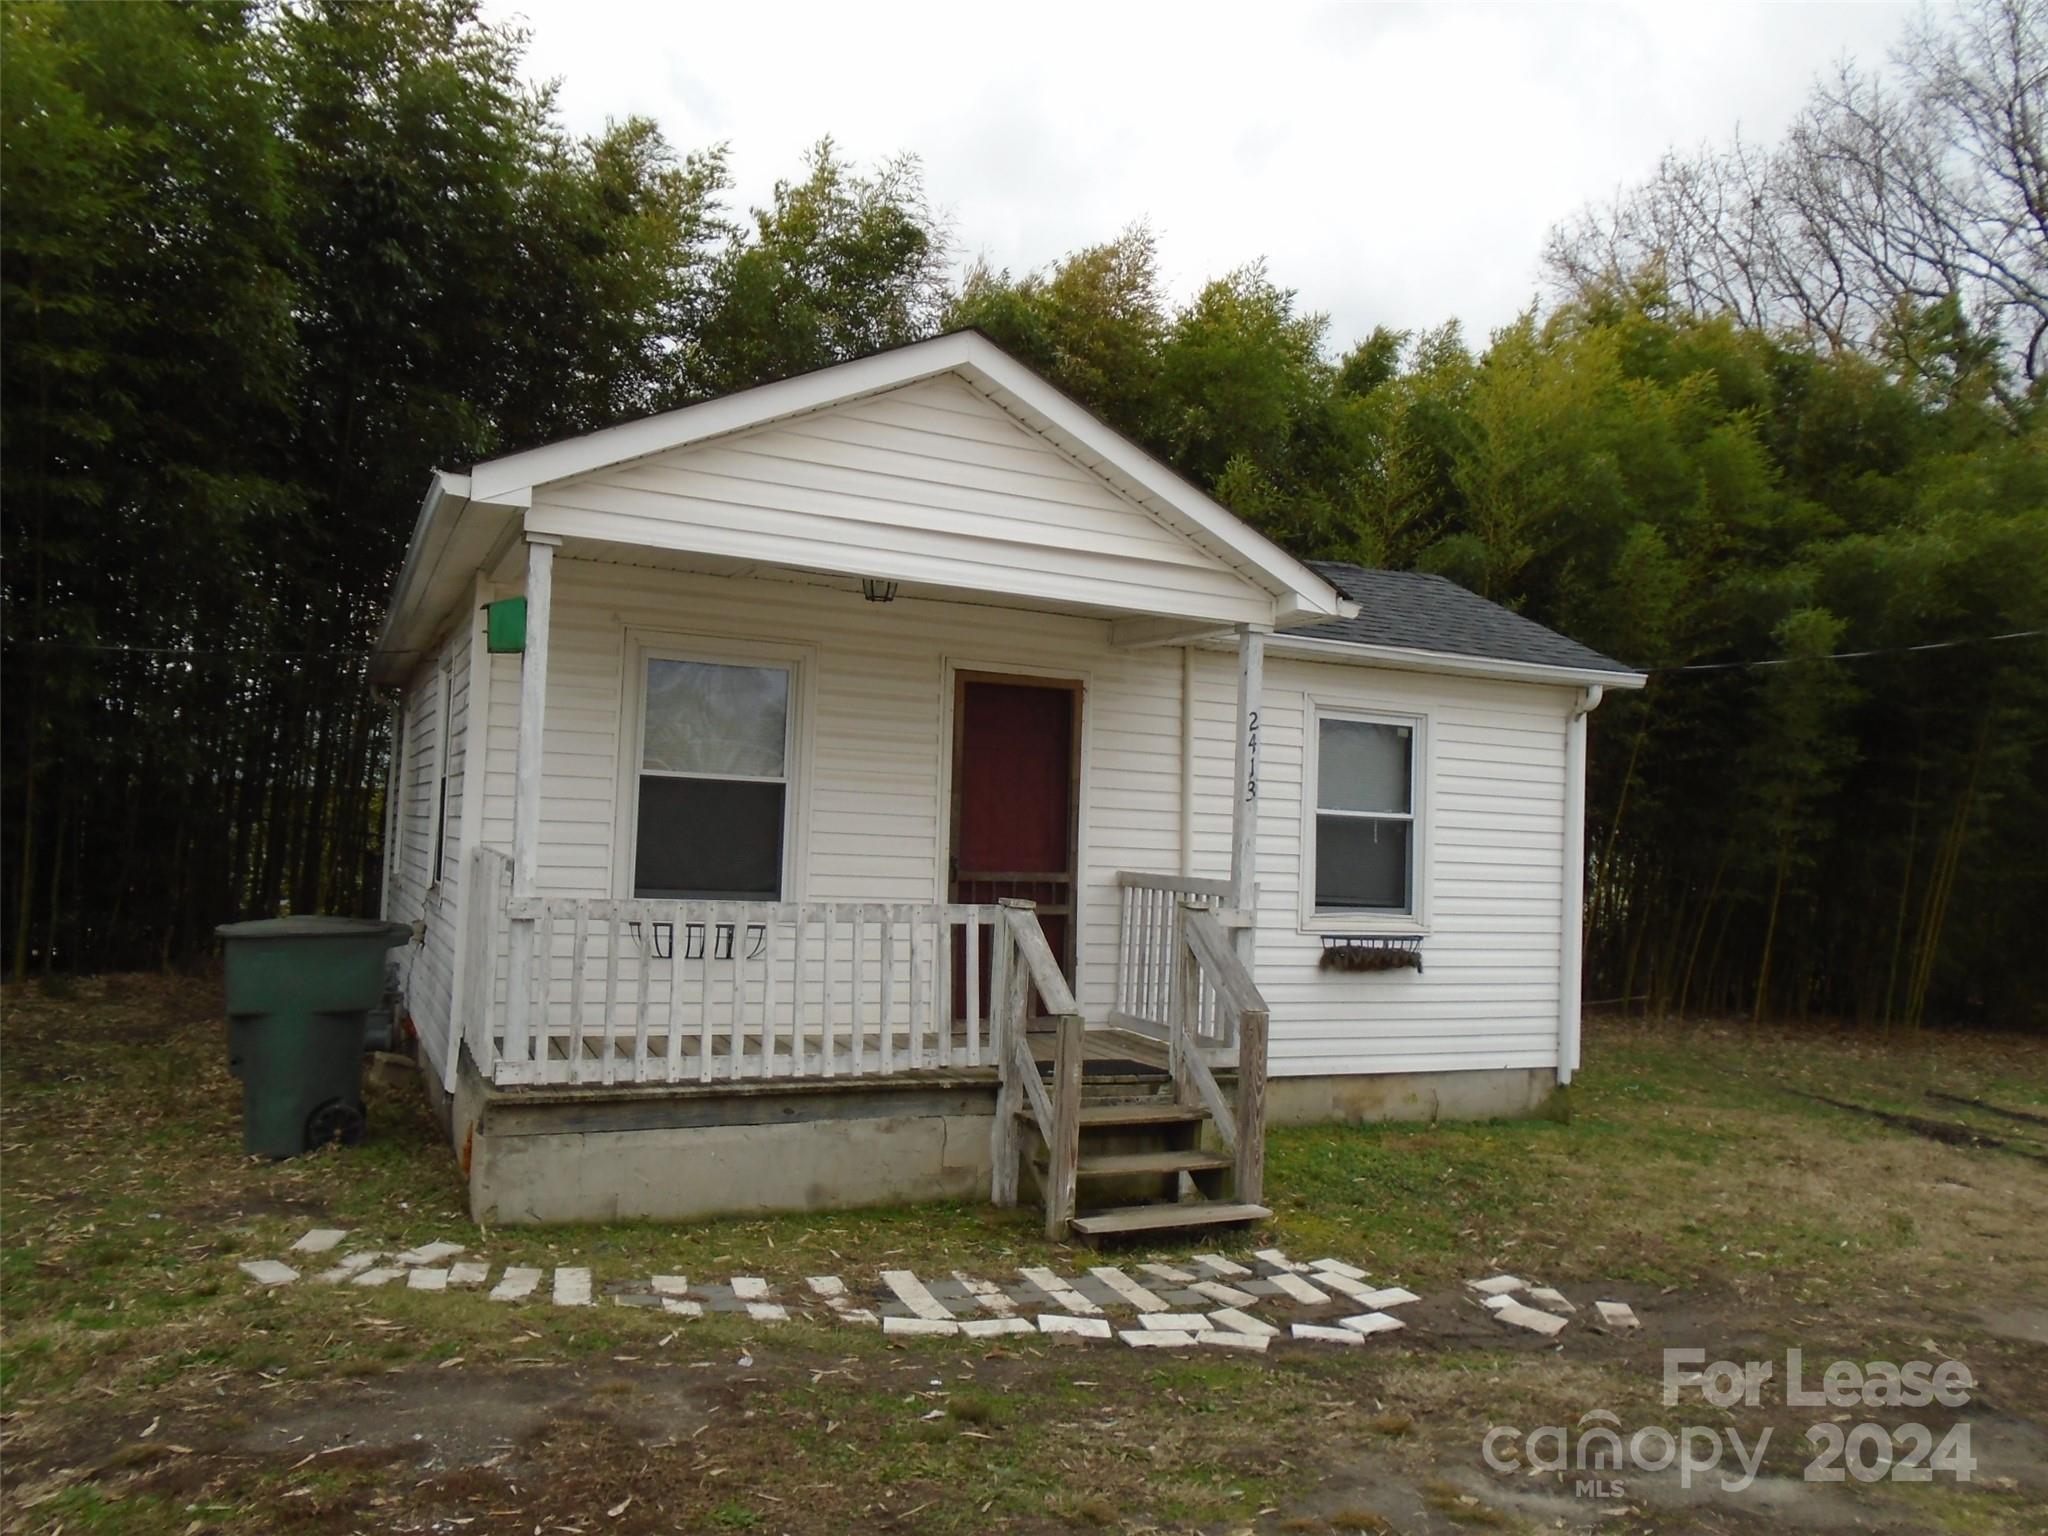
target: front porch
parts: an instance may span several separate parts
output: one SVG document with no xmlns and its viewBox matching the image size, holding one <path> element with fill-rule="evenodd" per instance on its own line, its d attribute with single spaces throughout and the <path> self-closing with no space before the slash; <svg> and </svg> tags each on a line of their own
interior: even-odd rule
<svg viewBox="0 0 2048 1536">
<path fill-rule="evenodd" d="M 1266 1009 L 1232 945 L 1218 882 L 1123 872 L 1111 1017 L 1085 1021 L 1032 903 L 740 902 L 515 896 L 511 854 L 480 846 L 469 860 L 462 970 L 470 977 L 449 1077 L 468 1094 L 465 1163 L 485 1162 L 502 1190 L 506 1145 L 563 1151 L 552 1130 L 601 1139 L 599 1157 L 655 1160 L 618 1184 L 707 1178 L 722 1161 L 772 1203 L 853 1204 L 900 1188 L 959 1195 L 970 1174 L 1003 1206 L 1035 1192 L 1055 1237 L 1241 1223 L 1262 1216 Z M 507 1206 L 498 1192 L 483 1197 L 494 1219 L 561 1219 L 576 1199 L 538 1193 Z M 833 1169 L 846 1156 L 893 1161 L 893 1168 Z M 560 1183 L 527 1155 L 523 1179 Z M 616 1204 L 601 1215 L 656 1214 Z"/>
</svg>

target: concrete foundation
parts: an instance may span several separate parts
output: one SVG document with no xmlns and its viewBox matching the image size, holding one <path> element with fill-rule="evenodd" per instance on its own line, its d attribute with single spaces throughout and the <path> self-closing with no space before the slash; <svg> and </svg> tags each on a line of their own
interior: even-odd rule
<svg viewBox="0 0 2048 1536">
<path fill-rule="evenodd" d="M 501 1089 L 485 1084 L 465 1060 L 450 1114 L 451 1136 L 467 1176 L 471 1217 L 498 1225 L 633 1220 L 680 1221 L 720 1214 L 823 1210 L 988 1196 L 996 1087 L 992 1073 L 928 1074 L 888 1082 L 723 1085 L 711 1087 L 584 1086 L 573 1090 Z"/>
<path fill-rule="evenodd" d="M 1560 1117 L 1568 1113 L 1568 1090 L 1560 1088 L 1554 1068 L 1270 1078 L 1267 1088 L 1268 1125 Z"/>
<path fill-rule="evenodd" d="M 487 1225 L 682 1220 L 727 1214 L 830 1210 L 989 1196 L 995 1085 L 990 1069 L 885 1080 L 742 1083 L 711 1086 L 585 1085 L 573 1088 L 500 1088 L 485 1082 L 464 1055 L 453 1094 L 444 1093 L 431 1071 L 420 1074 L 465 1174 L 472 1218 Z M 1549 1069 L 1271 1079 L 1268 1090 L 1268 1124 L 1507 1118 L 1565 1114 L 1569 1098 Z"/>
</svg>

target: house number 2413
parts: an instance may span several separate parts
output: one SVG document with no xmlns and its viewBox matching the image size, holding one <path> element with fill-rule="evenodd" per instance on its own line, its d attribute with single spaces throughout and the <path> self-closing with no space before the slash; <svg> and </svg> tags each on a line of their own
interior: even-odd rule
<svg viewBox="0 0 2048 1536">
<path fill-rule="evenodd" d="M 1248 802 L 1257 800 L 1258 786 L 1259 715 L 1254 709 L 1247 716 L 1247 766 L 1245 798 Z"/>
</svg>

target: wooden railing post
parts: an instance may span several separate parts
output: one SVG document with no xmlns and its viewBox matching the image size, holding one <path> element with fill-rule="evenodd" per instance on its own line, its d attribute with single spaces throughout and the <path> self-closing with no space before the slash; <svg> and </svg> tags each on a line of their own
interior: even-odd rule
<svg viewBox="0 0 2048 1536">
<path fill-rule="evenodd" d="M 1239 1019 L 1237 1083 L 1237 1143 L 1235 1149 L 1235 1189 L 1237 1201 L 1248 1204 L 1261 1204 L 1265 1158 L 1268 1016 L 1264 1010 L 1246 1010 Z"/>
<path fill-rule="evenodd" d="M 999 1086 L 992 1140 L 992 1200 L 998 1207 L 1014 1207 L 1018 1202 L 1022 1142 L 1018 1120 L 1027 1098 L 1018 1074 L 1029 1059 L 1025 1014 L 1029 996 L 1028 970 L 1007 916 L 991 927 L 994 951 L 990 993 L 990 1015 Z M 1033 901 L 1003 898 L 998 903 L 1001 908 L 1036 911 Z"/>
<path fill-rule="evenodd" d="M 1079 1154 L 1079 1122 L 1085 1023 L 1080 1014 L 1068 1013 L 1058 1017 L 1055 1051 L 1054 1091 L 1048 1153 L 1046 1203 L 1046 1229 L 1049 1240 L 1063 1240 L 1075 1209 Z"/>
</svg>

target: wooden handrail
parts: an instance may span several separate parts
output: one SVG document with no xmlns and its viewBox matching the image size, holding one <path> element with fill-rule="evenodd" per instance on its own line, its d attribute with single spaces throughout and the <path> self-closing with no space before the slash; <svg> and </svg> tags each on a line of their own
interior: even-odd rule
<svg viewBox="0 0 2048 1536">
<path fill-rule="evenodd" d="M 1052 953 L 1032 901 L 1005 898 L 1002 903 L 1005 936 L 996 954 L 1003 971 L 999 1048 L 1000 1084 L 994 1145 L 993 1196 L 999 1205 L 1015 1204 L 1018 1149 L 1014 1130 L 1019 1088 L 1048 1150 L 1043 1192 L 1048 1239 L 1063 1239 L 1074 1212 L 1078 1182 L 1080 1097 L 1085 1025 L 1070 988 Z M 1035 990 L 1055 1019 L 1056 1037 L 1053 1079 L 1049 1093 L 1027 1040 L 1028 1001 Z"/>
<path fill-rule="evenodd" d="M 1176 994 L 1170 1020 L 1169 1058 L 1179 1096 L 1202 1100 L 1235 1158 L 1236 1199 L 1247 1204 L 1259 1204 L 1263 1183 L 1269 1008 L 1218 918 L 1195 903 L 1181 902 L 1177 922 Z M 1193 1023 L 1203 981 L 1214 991 L 1219 1007 L 1233 1015 L 1238 1049 L 1236 1106 L 1233 1114 L 1195 1045 Z"/>
<path fill-rule="evenodd" d="M 1226 879 L 1212 879 L 1133 871 L 1117 871 L 1114 882 L 1121 888 L 1169 891 L 1177 893 L 1223 899 L 1227 899 L 1231 893 L 1231 883 Z"/>
</svg>

